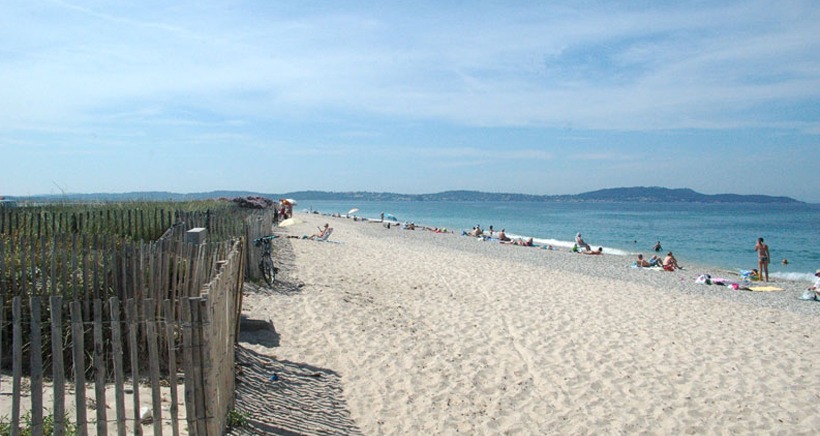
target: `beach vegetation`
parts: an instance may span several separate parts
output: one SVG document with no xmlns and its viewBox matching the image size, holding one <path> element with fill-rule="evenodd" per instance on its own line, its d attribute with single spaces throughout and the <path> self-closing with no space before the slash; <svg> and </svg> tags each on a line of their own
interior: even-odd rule
<svg viewBox="0 0 820 436">
<path fill-rule="evenodd" d="M 31 436 L 33 433 L 32 425 L 33 426 L 31 413 L 30 411 L 21 417 L 20 426 L 17 433 L 21 436 Z M 42 435 L 48 436 L 54 434 L 55 421 L 53 413 L 43 417 Z M 78 434 L 77 426 L 70 421 L 68 413 L 64 418 L 64 430 L 63 434 L 67 436 L 74 436 Z M 0 417 L 0 435 L 8 435 L 12 434 L 11 419 L 7 416 Z"/>
</svg>

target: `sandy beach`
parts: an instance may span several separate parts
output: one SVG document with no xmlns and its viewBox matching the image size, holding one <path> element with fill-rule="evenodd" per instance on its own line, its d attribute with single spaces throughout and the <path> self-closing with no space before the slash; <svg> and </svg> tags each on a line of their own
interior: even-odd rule
<svg viewBox="0 0 820 436">
<path fill-rule="evenodd" d="M 820 303 L 797 300 L 804 284 L 776 283 L 786 291 L 763 293 L 696 284 L 693 279 L 700 273 L 723 274 L 694 266 L 672 273 L 628 268 L 631 259 L 615 256 L 592 256 L 486 242 L 458 235 L 384 228 L 383 224 L 297 213 L 303 223 L 275 230 L 291 237 L 277 239 L 277 264 L 281 269 L 274 290 L 248 285 L 242 312 L 251 321 L 270 321 L 272 327 L 242 331 L 239 354 L 243 370 L 239 378 L 237 407 L 250 414 L 251 431 L 259 433 L 335 434 L 814 434 L 820 431 L 820 349 Z M 328 243 L 299 239 L 327 221 L 335 230 Z"/>
</svg>

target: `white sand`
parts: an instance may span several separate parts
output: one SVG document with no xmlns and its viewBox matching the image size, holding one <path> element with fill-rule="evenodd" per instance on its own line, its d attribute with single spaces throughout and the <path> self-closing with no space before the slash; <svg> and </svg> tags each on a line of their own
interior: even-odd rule
<svg viewBox="0 0 820 436">
<path fill-rule="evenodd" d="M 599 257 L 496 244 L 448 234 L 385 228 L 380 224 L 303 214 L 296 215 L 306 223 L 276 230 L 298 236 L 315 232 L 316 226 L 328 221 L 335 230 L 328 243 L 297 239 L 278 239 L 280 282 L 274 291 L 249 292 L 242 307 L 247 317 L 273 321 L 277 335 L 242 334 L 243 346 L 260 355 L 275 358 L 265 369 L 281 378 L 266 385 L 257 375 L 256 393 L 240 399 L 258 423 L 268 423 L 269 428 L 305 433 L 332 432 L 374 434 L 604 434 L 761 433 L 808 434 L 820 432 L 820 320 L 817 303 L 796 301 L 801 307 L 790 306 L 801 290 L 791 283 L 779 296 L 692 284 L 696 270 L 668 273 L 626 268 L 631 259 L 609 256 Z M 311 371 L 324 387 L 303 382 Z M 319 390 L 312 398 L 300 386 Z M 276 406 L 259 406 L 267 400 Z"/>
</svg>

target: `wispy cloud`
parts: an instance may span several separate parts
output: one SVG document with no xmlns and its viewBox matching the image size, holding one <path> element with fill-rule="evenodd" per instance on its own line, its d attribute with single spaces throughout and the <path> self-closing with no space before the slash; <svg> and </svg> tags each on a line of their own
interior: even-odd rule
<svg viewBox="0 0 820 436">
<path fill-rule="evenodd" d="M 640 159 L 658 161 L 661 157 L 630 153 L 634 145 L 647 147 L 653 134 L 677 143 L 680 150 L 695 142 L 679 132 L 713 132 L 709 142 L 735 144 L 729 137 L 742 130 L 763 129 L 799 144 L 816 143 L 820 130 L 820 10 L 813 1 L 621 2 L 596 1 L 564 4 L 519 1 L 460 4 L 444 2 L 290 4 L 286 2 L 142 2 L 131 4 L 55 0 L 4 4 L 0 43 L 0 107 L 0 149 L 12 149 L 18 144 L 47 144 L 57 150 L 131 150 L 147 150 L 161 155 L 163 147 L 197 147 L 212 155 L 228 146 L 291 158 L 295 166 L 314 167 L 313 157 L 329 156 L 350 165 L 381 167 L 397 165 L 396 150 L 402 150 L 418 172 L 445 165 L 463 168 L 458 182 L 467 185 L 496 163 L 529 170 L 499 174 L 496 178 L 539 185 L 538 178 L 565 172 L 560 166 L 572 160 L 600 166 L 597 177 L 606 183 L 613 166 L 625 167 Z M 444 169 L 435 181 L 446 183 L 450 174 Z M 633 135 L 611 142 L 607 135 Z"/>
</svg>

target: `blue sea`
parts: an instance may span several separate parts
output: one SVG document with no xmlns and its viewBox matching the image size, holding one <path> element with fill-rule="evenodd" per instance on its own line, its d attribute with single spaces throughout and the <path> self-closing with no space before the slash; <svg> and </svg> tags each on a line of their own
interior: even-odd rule
<svg viewBox="0 0 820 436">
<path fill-rule="evenodd" d="M 496 231 L 504 228 L 511 237 L 533 237 L 537 244 L 571 248 L 576 233 L 582 233 L 584 240 L 594 247 L 603 246 L 605 253 L 632 257 L 635 253 L 654 254 L 652 247 L 660 240 L 664 251 L 673 251 L 682 266 L 690 263 L 732 270 L 747 270 L 758 267 L 754 247 L 759 236 L 769 245 L 772 260 L 769 277 L 793 280 L 813 280 L 814 271 L 820 268 L 820 204 L 781 204 L 773 205 L 749 204 L 582 203 L 497 202 L 337 201 L 300 201 L 297 210 L 346 215 L 353 208 L 359 209 L 355 216 L 378 220 L 381 213 L 394 215 L 399 222 L 409 222 L 432 227 L 443 227 L 458 232 L 480 225 L 485 231 L 491 224 Z M 782 264 L 782 259 L 788 259 L 788 264 Z"/>
</svg>

